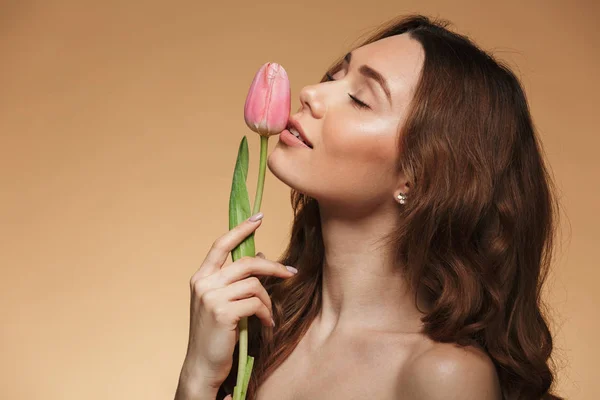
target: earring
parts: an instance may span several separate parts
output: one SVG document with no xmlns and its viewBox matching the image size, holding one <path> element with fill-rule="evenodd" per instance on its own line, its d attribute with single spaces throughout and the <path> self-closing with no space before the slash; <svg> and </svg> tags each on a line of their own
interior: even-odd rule
<svg viewBox="0 0 600 400">
<path fill-rule="evenodd" d="M 405 194 L 401 193 L 397 195 L 397 197 L 400 204 L 405 204 L 407 199 L 407 196 Z"/>
</svg>

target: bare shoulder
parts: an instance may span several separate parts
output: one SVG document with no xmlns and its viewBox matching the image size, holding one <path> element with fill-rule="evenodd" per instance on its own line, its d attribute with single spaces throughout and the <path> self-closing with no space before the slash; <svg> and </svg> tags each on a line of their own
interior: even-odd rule
<svg viewBox="0 0 600 400">
<path fill-rule="evenodd" d="M 403 373 L 398 387 L 399 393 L 403 398 L 414 400 L 426 399 L 431 400 L 441 399 L 448 400 L 456 399 L 467 400 L 500 400 L 502 396 L 495 366 L 489 356 L 481 349 L 471 346 L 463 347 L 448 343 L 434 343 L 431 347 L 419 354 L 407 365 Z"/>
</svg>

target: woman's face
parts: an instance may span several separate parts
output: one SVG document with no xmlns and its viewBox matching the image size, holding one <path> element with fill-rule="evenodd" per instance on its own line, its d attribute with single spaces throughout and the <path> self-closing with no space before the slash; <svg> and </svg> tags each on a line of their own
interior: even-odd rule
<svg viewBox="0 0 600 400">
<path fill-rule="evenodd" d="M 403 123 L 421 72 L 424 56 L 420 43 L 403 34 L 382 39 L 354 50 L 339 70 L 332 75 L 333 80 L 304 87 L 300 92 L 301 110 L 291 117 L 299 123 L 313 147 L 291 147 L 279 140 L 268 159 L 268 167 L 276 177 L 291 187 L 314 198 L 321 204 L 345 205 L 369 209 L 394 200 L 394 191 L 400 188 L 402 177 L 395 172 L 398 132 Z M 374 79 L 367 77 L 360 71 L 365 64 L 381 74 L 386 83 L 387 91 Z M 367 104 L 369 108 L 361 108 L 350 96 Z"/>
</svg>

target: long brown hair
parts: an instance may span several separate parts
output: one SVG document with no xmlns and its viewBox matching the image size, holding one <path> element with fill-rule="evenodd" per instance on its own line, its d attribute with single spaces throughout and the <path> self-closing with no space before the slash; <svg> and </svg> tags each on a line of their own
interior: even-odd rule
<svg viewBox="0 0 600 400">
<path fill-rule="evenodd" d="M 405 123 L 398 133 L 399 158 L 396 167 L 410 180 L 410 201 L 400 208 L 401 222 L 386 241 L 396 252 L 398 262 L 415 292 L 424 290 L 433 299 L 432 306 L 422 319 L 425 334 L 434 341 L 481 346 L 493 360 L 500 380 L 504 399 L 561 399 L 550 392 L 554 376 L 550 367 L 553 342 L 542 308 L 541 291 L 551 260 L 559 206 L 555 199 L 552 180 L 543 160 L 541 144 L 535 133 L 526 97 L 518 79 L 509 68 L 479 48 L 466 37 L 448 30 L 446 21 L 433 21 L 421 14 L 390 20 L 357 47 L 391 36 L 406 33 L 424 47 L 425 57 L 422 73 Z M 249 319 L 250 338 L 249 352 L 256 360 L 246 398 L 253 400 L 258 387 L 293 351 L 320 310 L 324 248 L 317 200 L 291 189 L 294 218 L 289 245 L 278 261 L 299 268 L 299 274 L 286 280 L 269 277 L 259 277 L 272 299 L 276 329 L 264 328 L 255 316 Z M 234 366 L 218 395 L 232 392 L 237 372 L 237 345 Z M 341 58 L 326 72 L 335 73 L 341 66 Z"/>
</svg>

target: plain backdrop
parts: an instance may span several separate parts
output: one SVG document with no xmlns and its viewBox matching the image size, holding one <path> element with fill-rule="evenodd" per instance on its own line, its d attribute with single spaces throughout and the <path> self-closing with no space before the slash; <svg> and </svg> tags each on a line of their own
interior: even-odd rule
<svg viewBox="0 0 600 400">
<path fill-rule="evenodd" d="M 0 0 L 0 399 L 134 399 L 155 400 L 172 398 L 186 349 L 189 317 L 189 280 L 214 240 L 228 230 L 228 200 L 238 141 L 246 134 L 250 145 L 249 192 L 254 199 L 259 141 L 243 122 L 243 106 L 251 80 L 264 62 L 278 62 L 286 68 L 292 84 L 292 113 L 299 108 L 298 93 L 303 86 L 318 82 L 326 67 L 378 24 L 398 15 L 416 12 L 453 21 L 453 29 L 465 34 L 514 68 L 525 86 L 534 120 L 555 178 L 563 210 L 560 239 L 546 295 L 551 311 L 555 336 L 559 394 L 570 399 L 600 399 L 598 379 L 600 294 L 597 256 L 600 196 L 598 151 L 599 35 L 596 24 L 600 8 L 597 1 L 495 1 L 459 0 L 244 2 L 106 0 L 102 2 Z M 256 236 L 257 249 L 274 260 L 287 244 L 292 215 L 288 187 L 267 172 L 262 210 L 266 217 Z"/>
</svg>

